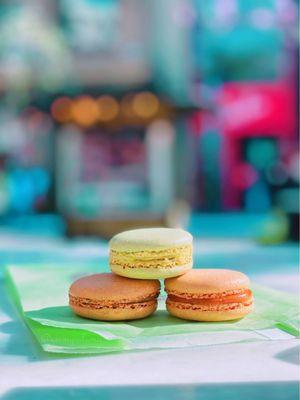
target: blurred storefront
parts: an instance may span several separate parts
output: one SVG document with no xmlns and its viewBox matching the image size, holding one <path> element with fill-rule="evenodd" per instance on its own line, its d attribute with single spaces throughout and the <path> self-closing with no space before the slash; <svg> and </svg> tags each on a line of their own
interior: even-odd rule
<svg viewBox="0 0 300 400">
<path fill-rule="evenodd" d="M 59 213 L 67 220 L 69 234 L 98 234 L 107 237 L 124 227 L 180 223 L 187 213 L 241 211 L 247 213 L 268 213 L 273 209 L 287 220 L 294 238 L 297 231 L 299 173 L 297 71 L 297 3 L 292 0 L 258 0 L 254 2 L 235 0 L 184 1 L 180 0 L 151 1 L 127 0 L 34 1 L 2 1 L 0 8 L 0 215 L 4 224 L 15 216 L 39 213 Z"/>
</svg>

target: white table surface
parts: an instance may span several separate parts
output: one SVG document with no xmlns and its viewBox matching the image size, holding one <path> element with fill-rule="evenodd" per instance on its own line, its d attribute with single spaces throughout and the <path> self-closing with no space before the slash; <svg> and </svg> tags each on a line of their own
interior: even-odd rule
<svg viewBox="0 0 300 400">
<path fill-rule="evenodd" d="M 256 342 L 172 349 L 128 352 L 89 357 L 67 358 L 59 358 L 55 356 L 46 356 L 38 347 L 30 333 L 18 315 L 5 290 L 3 278 L 0 278 L 0 395 L 19 387 L 97 387 L 121 385 L 152 385 L 165 384 L 169 385 L 192 384 L 259 382 L 291 382 L 299 380 L 299 349 L 298 340 L 280 330 L 275 332 L 275 340 Z M 275 288 L 294 292 L 298 291 L 298 275 L 296 270 L 285 270 L 281 268 L 273 272 L 254 274 L 255 281 Z M 99 252 L 99 244 L 89 243 L 81 246 L 80 252 L 87 253 Z M 217 249 L 221 242 L 212 247 Z M 204 246 L 208 252 L 210 246 Z M 105 247 L 101 251 L 106 252 Z"/>
</svg>

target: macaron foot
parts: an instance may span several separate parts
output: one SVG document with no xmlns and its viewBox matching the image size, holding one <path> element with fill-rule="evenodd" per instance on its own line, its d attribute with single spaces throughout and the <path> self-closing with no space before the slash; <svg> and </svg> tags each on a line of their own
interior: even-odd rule
<svg viewBox="0 0 300 400">
<path fill-rule="evenodd" d="M 253 311 L 253 305 L 245 306 L 238 307 L 237 309 L 218 311 L 213 311 L 205 310 L 205 311 L 198 309 L 192 307 L 188 309 L 180 308 L 177 304 L 167 303 L 166 307 L 169 313 L 173 316 L 182 319 L 203 322 L 223 322 L 237 320 L 244 318 L 248 314 Z"/>
<path fill-rule="evenodd" d="M 81 317 L 94 320 L 105 321 L 122 321 L 142 319 L 148 317 L 156 311 L 157 307 L 157 302 L 153 302 L 153 303 L 145 305 L 141 305 L 137 304 L 121 308 L 112 308 L 92 309 L 88 309 L 83 307 L 75 306 L 71 306 L 74 313 Z"/>
<path fill-rule="evenodd" d="M 193 268 L 191 263 L 185 265 L 177 266 L 170 268 L 155 267 L 149 268 L 141 268 L 143 267 L 131 268 L 127 267 L 118 265 L 110 265 L 111 270 L 116 274 L 122 276 L 133 279 L 162 279 L 180 276 L 186 273 Z"/>
</svg>

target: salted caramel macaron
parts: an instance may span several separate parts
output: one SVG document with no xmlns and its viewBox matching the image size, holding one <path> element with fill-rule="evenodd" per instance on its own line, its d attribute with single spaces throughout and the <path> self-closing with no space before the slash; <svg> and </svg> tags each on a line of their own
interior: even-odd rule
<svg viewBox="0 0 300 400">
<path fill-rule="evenodd" d="M 160 282 L 157 280 L 134 280 L 119 276 L 112 273 L 103 273 L 101 274 L 96 274 L 84 277 L 77 280 L 72 284 L 69 290 L 69 304 L 74 313 L 82 317 L 92 319 L 106 321 L 110 321 L 131 320 L 145 318 L 154 312 L 157 307 L 157 300 L 160 290 Z"/>
<path fill-rule="evenodd" d="M 111 270 L 115 273 L 119 275 L 135 279 L 160 279 L 182 275 L 192 268 L 192 235 L 185 231 L 180 229 L 162 228 L 149 228 L 147 229 L 139 229 L 127 231 L 118 234 L 112 238 L 109 245 L 110 249 L 109 261 Z"/>
<path fill-rule="evenodd" d="M 252 311 L 253 307 L 253 296 L 249 287 L 250 283 L 248 277 L 244 274 L 238 271 L 223 269 L 198 269 L 192 270 L 182 276 L 165 280 L 165 290 L 168 295 L 166 302 L 167 309 L 169 313 L 176 317 L 189 320 L 202 321 L 225 321 L 238 319 L 243 317 Z"/>
</svg>

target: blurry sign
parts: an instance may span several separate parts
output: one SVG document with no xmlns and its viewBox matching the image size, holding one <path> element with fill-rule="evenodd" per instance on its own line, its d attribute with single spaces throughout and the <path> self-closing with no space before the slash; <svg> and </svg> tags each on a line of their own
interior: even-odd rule
<svg viewBox="0 0 300 400">
<path fill-rule="evenodd" d="M 226 135 L 237 137 L 264 135 L 281 136 L 289 136 L 294 134 L 296 121 L 295 105 L 295 93 L 291 86 L 285 83 L 253 83 L 228 83 L 223 85 L 217 98 L 218 116 L 221 122 L 222 128 Z"/>
</svg>

